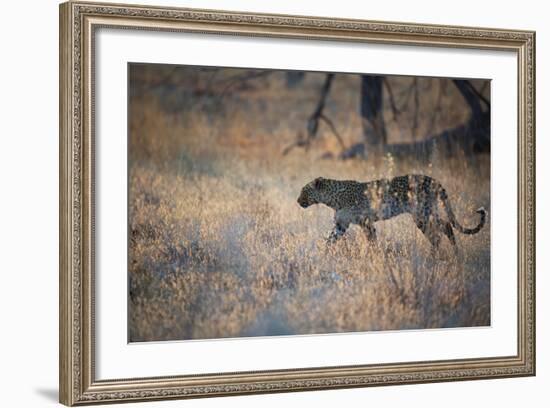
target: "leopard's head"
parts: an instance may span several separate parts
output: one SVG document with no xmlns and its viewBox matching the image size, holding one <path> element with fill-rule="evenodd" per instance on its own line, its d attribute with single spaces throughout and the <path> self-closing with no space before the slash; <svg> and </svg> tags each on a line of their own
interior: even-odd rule
<svg viewBox="0 0 550 408">
<path fill-rule="evenodd" d="M 319 177 L 307 184 L 303 187 L 297 201 L 301 207 L 306 208 L 314 204 L 322 202 L 324 194 L 324 190 L 327 185 L 327 180 L 321 177 Z"/>
</svg>

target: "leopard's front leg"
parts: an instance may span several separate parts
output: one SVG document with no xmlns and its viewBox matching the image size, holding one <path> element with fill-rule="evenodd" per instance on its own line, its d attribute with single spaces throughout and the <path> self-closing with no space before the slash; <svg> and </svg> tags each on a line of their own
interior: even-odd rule
<svg viewBox="0 0 550 408">
<path fill-rule="evenodd" d="M 336 211 L 334 223 L 335 222 L 334 228 L 327 239 L 327 244 L 331 244 L 337 241 L 340 237 L 344 235 L 348 228 L 350 223 L 350 221 Z"/>
<path fill-rule="evenodd" d="M 331 244 L 335 242 L 342 236 L 343 236 L 347 229 L 347 228 L 340 224 L 336 223 L 333 229 L 327 239 L 327 244 Z"/>
</svg>

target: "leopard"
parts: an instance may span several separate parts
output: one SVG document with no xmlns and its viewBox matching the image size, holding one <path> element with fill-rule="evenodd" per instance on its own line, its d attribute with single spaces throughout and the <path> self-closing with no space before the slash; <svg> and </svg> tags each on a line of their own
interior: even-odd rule
<svg viewBox="0 0 550 408">
<path fill-rule="evenodd" d="M 345 234 L 351 223 L 360 226 L 364 232 L 368 242 L 376 242 L 377 233 L 374 223 L 387 220 L 402 214 L 410 214 L 418 228 L 428 240 L 433 251 L 439 251 L 442 239 L 446 236 L 457 254 L 457 244 L 454 229 L 463 234 L 470 235 L 478 233 L 485 225 L 488 213 L 483 206 L 477 209 L 480 219 L 476 227 L 468 228 L 459 223 L 453 211 L 448 194 L 442 184 L 430 176 L 419 174 L 409 174 L 400 176 L 364 182 L 352 180 L 338 180 L 319 177 L 306 184 L 301 190 L 297 203 L 304 209 L 316 204 L 323 204 L 334 210 L 334 227 L 326 240 L 328 244 L 333 244 Z"/>
</svg>

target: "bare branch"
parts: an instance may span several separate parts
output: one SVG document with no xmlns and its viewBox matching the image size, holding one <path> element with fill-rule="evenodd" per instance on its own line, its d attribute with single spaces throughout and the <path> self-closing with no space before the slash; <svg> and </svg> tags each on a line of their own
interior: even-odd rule
<svg viewBox="0 0 550 408">
<path fill-rule="evenodd" d="M 455 79 L 452 81 L 461 94 L 470 108 L 471 112 L 474 117 L 478 117 L 482 115 L 482 110 L 479 97 L 476 93 L 477 91 L 473 88 L 468 80 L 463 80 Z"/>
<path fill-rule="evenodd" d="M 443 83 L 444 79 L 439 79 L 438 82 L 439 87 L 435 107 L 432 114 L 428 128 L 428 130 L 427 134 L 429 135 L 433 134 L 434 129 L 437 118 L 441 112 L 441 107 L 443 92 Z"/>
<path fill-rule="evenodd" d="M 414 79 L 413 81 L 409 87 L 402 93 L 405 94 L 404 98 L 401 98 L 405 100 L 404 101 L 401 105 L 401 108 L 398 109 L 403 112 L 408 105 L 409 103 L 409 100 L 413 92 L 415 85 Z"/>
<path fill-rule="evenodd" d="M 419 113 L 419 98 L 418 83 L 418 79 L 419 78 L 415 77 L 413 82 L 414 86 L 414 112 L 413 117 L 412 132 L 413 140 L 416 140 L 417 137 Z"/>
<path fill-rule="evenodd" d="M 384 79 L 384 83 L 386 87 L 389 97 L 390 105 L 392 112 L 393 116 L 393 120 L 397 123 L 398 121 L 398 117 L 401 113 L 396 104 L 392 88 L 390 85 L 389 80 L 386 76 Z"/>
<path fill-rule="evenodd" d="M 337 140 L 342 150 L 345 150 L 345 145 L 342 138 L 331 119 L 330 119 L 324 114 L 324 110 L 333 79 L 335 74 L 329 73 L 326 77 L 321 89 L 319 100 L 313 112 L 307 122 L 307 135 L 304 139 L 303 133 L 299 133 L 297 141 L 285 148 L 282 153 L 284 155 L 288 154 L 294 147 L 303 147 L 307 150 L 309 147 L 311 142 L 317 135 L 319 127 L 319 123 L 321 120 L 325 122 Z"/>
<path fill-rule="evenodd" d="M 293 149 L 296 147 L 303 147 L 307 148 L 308 144 L 309 144 L 307 140 L 305 140 L 302 138 L 298 137 L 298 139 L 293 143 L 288 146 L 282 151 L 282 155 L 285 156 Z"/>
<path fill-rule="evenodd" d="M 322 114 L 321 113 L 320 118 L 324 120 L 332 131 L 334 135 L 338 141 L 342 150 L 345 150 L 345 145 L 340 135 L 337 131 L 333 123 L 326 115 Z"/>
<path fill-rule="evenodd" d="M 318 125 L 320 117 L 322 114 L 325 106 L 326 100 L 335 74 L 329 73 L 331 74 L 327 74 L 326 78 L 321 90 L 320 98 L 314 111 L 308 120 L 307 127 L 308 135 L 308 139 L 312 139 L 316 136 L 318 129 Z"/>
<path fill-rule="evenodd" d="M 478 91 L 473 85 L 470 81 L 468 81 L 466 82 L 469 87 L 476 96 L 483 101 L 488 109 L 490 109 L 491 104 L 490 103 L 482 94 L 485 88 L 486 84 L 488 84 L 488 81 L 485 82 L 483 87 L 481 91 Z"/>
</svg>

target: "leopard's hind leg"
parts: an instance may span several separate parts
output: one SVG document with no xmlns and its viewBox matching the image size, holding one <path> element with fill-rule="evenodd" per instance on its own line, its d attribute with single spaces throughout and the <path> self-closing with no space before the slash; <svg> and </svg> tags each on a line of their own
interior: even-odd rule
<svg viewBox="0 0 550 408">
<path fill-rule="evenodd" d="M 433 217 L 415 216 L 415 222 L 418 228 L 422 231 L 425 236 L 429 241 L 431 245 L 431 251 L 433 256 L 437 255 L 437 253 L 440 247 L 441 240 L 440 229 L 438 228 L 437 221 Z"/>
<path fill-rule="evenodd" d="M 447 221 L 438 220 L 438 225 L 441 232 L 442 233 L 447 237 L 453 249 L 455 257 L 456 256 L 458 256 L 458 246 L 456 240 L 451 223 Z"/>
</svg>

